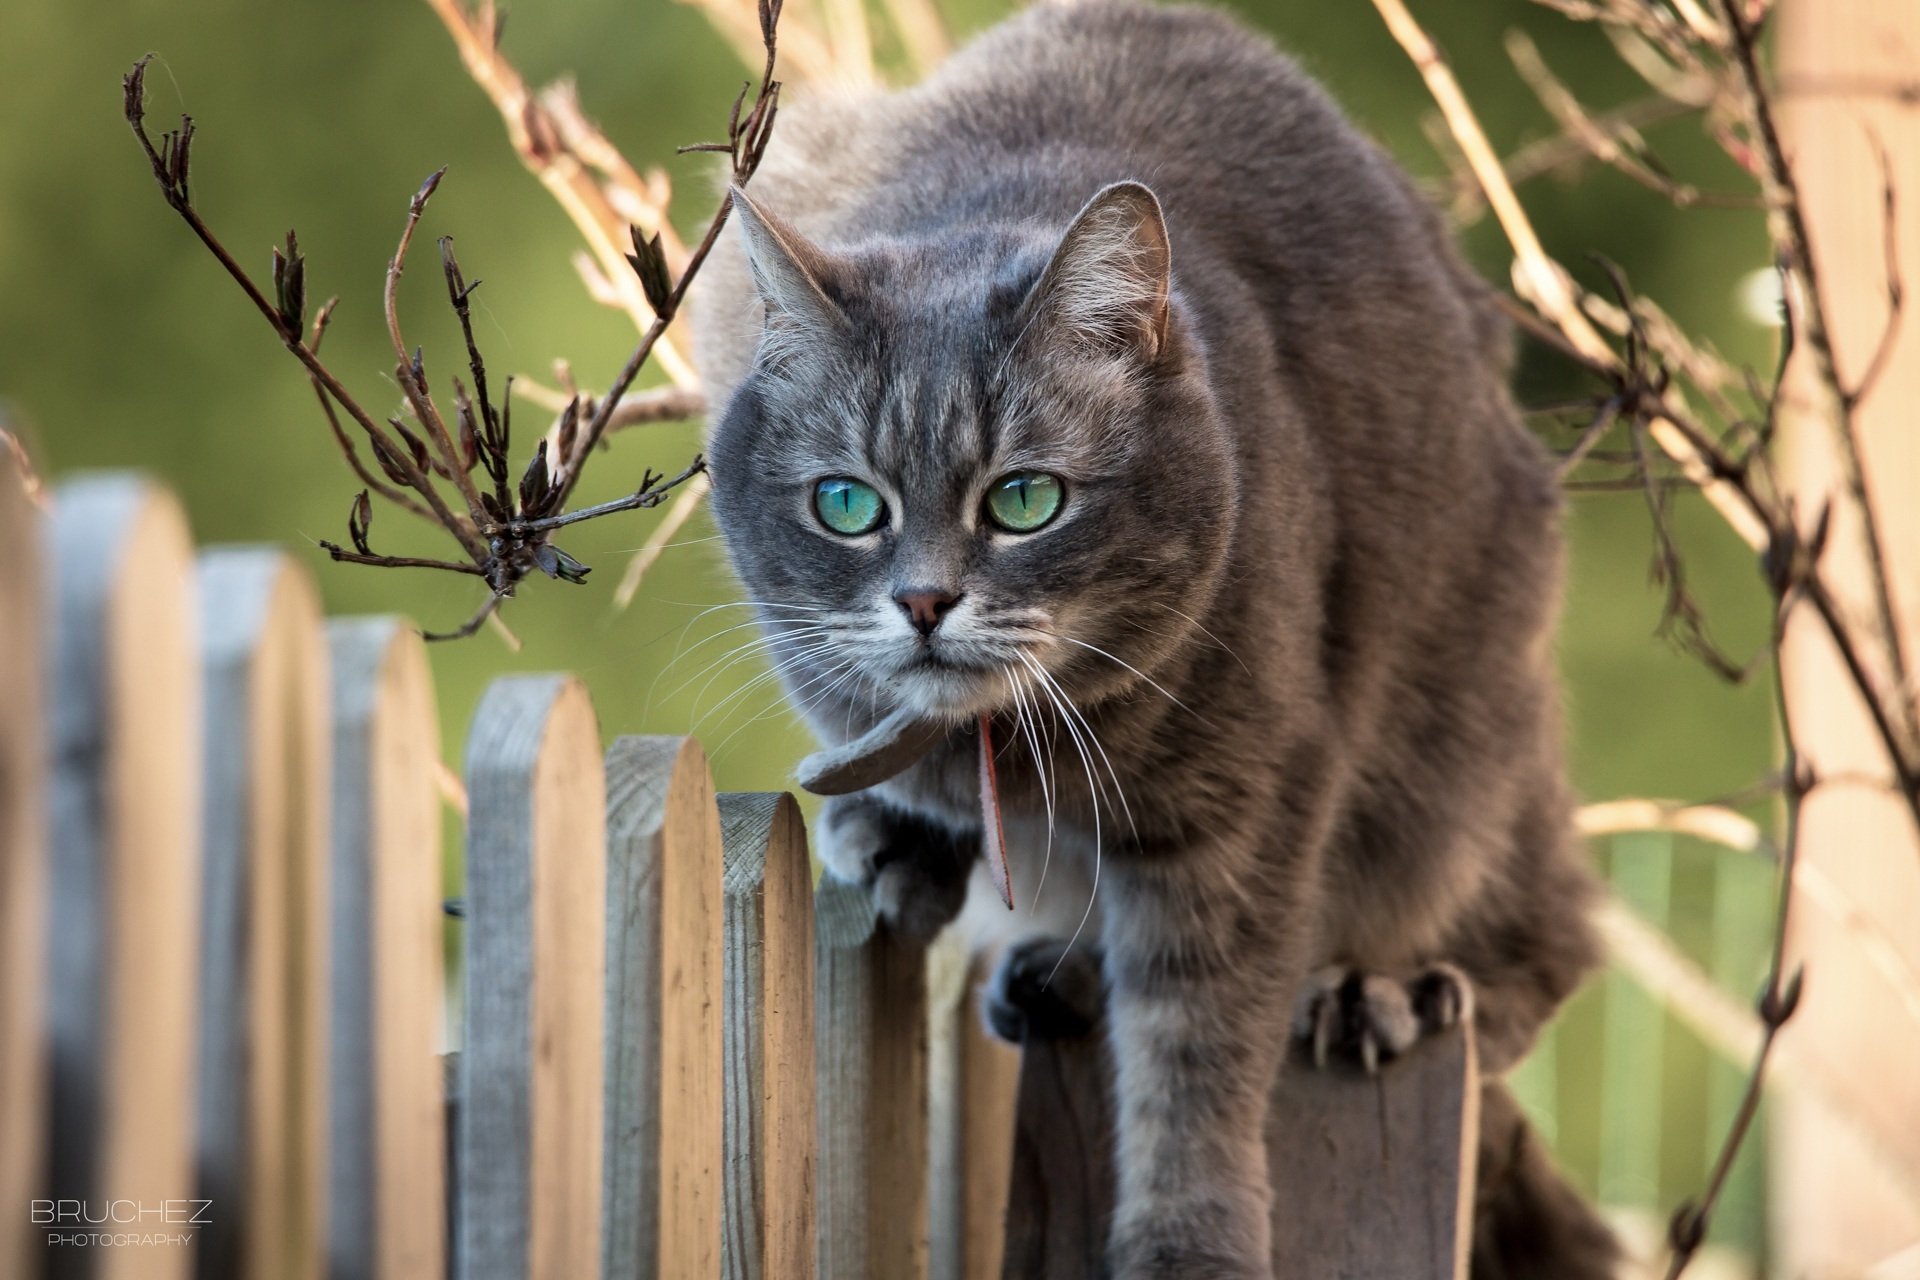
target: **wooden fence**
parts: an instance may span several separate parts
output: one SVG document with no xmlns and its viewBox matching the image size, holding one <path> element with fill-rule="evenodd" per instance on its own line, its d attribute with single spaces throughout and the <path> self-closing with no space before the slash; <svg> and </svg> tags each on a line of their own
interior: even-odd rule
<svg viewBox="0 0 1920 1280">
<path fill-rule="evenodd" d="M 0 957 L 0 1275 L 30 1277 L 543 1277 L 1049 1277 L 1096 1275 L 1109 1190 L 1105 1064 L 1098 1040 L 1014 1053 L 980 1031 L 965 957 L 892 941 L 860 891 L 812 880 L 801 814 L 790 795 L 716 795 L 704 752 L 692 738 L 616 737 L 606 752 L 586 688 L 566 675 L 502 678 L 482 698 L 467 738 L 464 918 L 456 1052 L 443 1045 L 442 805 L 434 698 L 421 640 L 396 618 L 322 619 L 308 571 L 271 548 L 193 550 L 178 503 L 155 484 L 120 474 L 70 480 L 43 517 L 0 470 L 0 836 Z M 1281 1222 L 1330 1228 L 1321 1239 L 1282 1238 L 1311 1273 L 1438 1279 L 1463 1275 L 1477 1091 L 1467 1041 L 1454 1035 L 1388 1072 L 1382 1087 L 1304 1077 L 1279 1095 L 1308 1142 L 1275 1153 L 1282 1204 L 1326 1206 Z"/>
</svg>

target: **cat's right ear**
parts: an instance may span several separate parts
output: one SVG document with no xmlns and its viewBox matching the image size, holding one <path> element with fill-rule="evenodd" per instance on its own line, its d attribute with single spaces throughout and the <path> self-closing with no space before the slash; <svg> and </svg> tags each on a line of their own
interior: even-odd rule
<svg viewBox="0 0 1920 1280">
<path fill-rule="evenodd" d="M 825 288 L 833 270 L 831 259 L 790 225 L 750 199 L 737 185 L 730 190 L 734 213 L 744 243 L 755 287 L 766 309 L 769 322 L 804 332 L 836 329 L 844 323 L 844 314 Z"/>
</svg>

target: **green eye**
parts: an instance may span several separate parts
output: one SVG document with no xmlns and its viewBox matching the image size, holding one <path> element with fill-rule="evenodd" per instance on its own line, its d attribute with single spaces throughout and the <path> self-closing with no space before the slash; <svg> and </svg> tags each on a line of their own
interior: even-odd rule
<svg viewBox="0 0 1920 1280">
<path fill-rule="evenodd" d="M 1005 530 L 1018 533 L 1032 532 L 1044 527 L 1057 515 L 1064 501 L 1064 488 L 1060 478 L 1047 473 L 1023 471 L 1006 475 L 993 483 L 986 496 L 986 510 L 991 520 Z"/>
<path fill-rule="evenodd" d="M 842 535 L 857 536 L 871 531 L 880 525 L 885 515 L 885 508 L 879 493 L 867 483 L 846 477 L 831 477 L 817 482 L 814 503 L 817 514 L 827 528 Z"/>
</svg>

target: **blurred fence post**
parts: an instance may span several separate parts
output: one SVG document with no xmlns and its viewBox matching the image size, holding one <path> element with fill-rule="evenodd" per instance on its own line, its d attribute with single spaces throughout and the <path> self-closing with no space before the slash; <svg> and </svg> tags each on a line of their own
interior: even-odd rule
<svg viewBox="0 0 1920 1280">
<path fill-rule="evenodd" d="M 607 890 L 605 1196 L 609 1211 L 601 1265 L 606 1280 L 650 1280 L 653 1276 L 709 1280 L 719 1272 L 722 1201 L 722 852 L 714 789 L 704 752 L 691 737 L 624 737 L 616 740 L 606 755 L 608 876 Z"/>
<path fill-rule="evenodd" d="M 435 781 L 440 749 L 433 694 L 424 645 L 412 626 L 394 617 L 335 620 L 327 628 L 332 674 L 331 936 L 328 1280 L 437 1280 L 446 1275 L 446 1134 L 439 1044 L 443 989 L 440 801 Z"/>
<path fill-rule="evenodd" d="M 41 1176 L 45 1156 L 46 1066 L 43 1036 L 47 881 L 42 673 L 41 514 L 27 497 L 26 481 L 10 449 L 0 448 L 0 623 L 0 803 L 0 969 L 0 1132 L 9 1136 L 0 1143 L 0 1275 L 27 1276 L 34 1234 L 27 1205 L 44 1194 Z"/>
<path fill-rule="evenodd" d="M 1004 1266 L 1002 1256 L 1012 1160 L 1021 1052 L 989 1035 L 978 1011 L 975 990 L 983 976 L 959 930 L 944 935 L 928 953 L 930 1191 L 929 1196 L 930 1280 L 998 1280 Z"/>
<path fill-rule="evenodd" d="M 466 1031 L 461 1057 L 458 1214 L 459 1274 L 466 1280 L 582 1280 L 599 1267 L 602 1187 L 602 1043 L 605 901 L 605 787 L 595 717 L 583 686 L 567 676 L 531 676 L 497 679 L 478 706 L 468 738 L 466 769 L 469 804 L 465 945 Z"/>
<path fill-rule="evenodd" d="M 200 1234 L 197 1273 L 205 1280 L 258 1276 L 314 1280 L 321 1274 L 325 1193 L 325 876 L 327 780 L 326 669 L 317 595 L 308 575 L 272 548 L 208 550 L 199 560 L 204 786 L 196 1168 L 197 1195 L 214 1205 L 213 1223 Z"/>
<path fill-rule="evenodd" d="M 791 794 L 723 794 L 718 801 L 725 851 L 725 1129 L 726 1191 L 721 1265 L 728 1280 L 802 1280 L 815 1274 L 814 1134 L 815 1122 L 813 890 L 804 823 Z"/>
<path fill-rule="evenodd" d="M 1909 0 L 1788 0 L 1780 5 L 1772 44 L 1781 83 L 1830 87 L 1827 91 L 1777 94 L 1782 140 L 1794 168 L 1840 379 L 1857 393 L 1877 358 L 1879 373 L 1855 404 L 1851 434 L 1880 525 L 1894 623 L 1910 672 L 1920 667 L 1920 437 L 1913 408 L 1920 399 L 1920 328 L 1911 312 L 1914 265 L 1920 257 L 1920 115 L 1901 91 L 1915 82 L 1920 7 Z M 1805 997 L 1781 1037 L 1780 1049 L 1802 1057 L 1840 1086 L 1847 1106 L 1911 1174 L 1920 1162 L 1920 1020 L 1903 1014 L 1920 956 L 1920 838 L 1893 788 L 1820 787 L 1802 810 L 1800 863 L 1833 892 L 1796 891 L 1787 965 L 1806 964 Z M 1858 1275 L 1920 1237 L 1920 1200 L 1882 1175 L 1867 1143 L 1831 1123 L 1812 1100 L 1783 1097 L 1769 1115 L 1778 1190 L 1774 1223 L 1782 1275 Z M 1887 777 L 1885 757 L 1839 655 L 1811 611 L 1801 608 L 1788 625 L 1783 665 L 1796 738 L 1807 762 L 1827 778 L 1849 773 Z M 1831 405 L 1815 388 L 1804 314 L 1800 347 L 1782 403 L 1786 469 L 1794 489 L 1809 496 L 1799 518 L 1809 527 L 1822 497 L 1847 487 Z M 1876 636 L 1869 562 L 1851 504 L 1838 500 L 1821 564 L 1842 613 L 1857 620 L 1862 636 Z M 1870 638 L 1863 647 L 1882 689 L 1889 689 L 1882 643 Z M 1907 273 L 1904 323 L 1894 295 L 1901 270 Z M 1876 956 L 1875 933 L 1893 940 L 1890 957 Z M 1861 1069 L 1877 1063 L 1904 1064 L 1901 1070 Z"/>
<path fill-rule="evenodd" d="M 1600 1107 L 1601 1133 L 1598 1176 L 1599 1199 L 1609 1207 L 1632 1208 L 1651 1225 L 1660 1206 L 1663 1128 L 1660 1101 L 1664 1084 L 1666 1008 L 1633 978 L 1613 968 L 1603 976 L 1605 1000 Z M 1618 834 L 1612 838 L 1608 878 L 1619 899 L 1650 925 L 1665 933 L 1669 924 L 1673 867 L 1673 836 L 1660 832 Z"/>
<path fill-rule="evenodd" d="M 927 1024 L 924 950 L 900 942 L 884 933 L 866 890 L 827 878 L 816 894 L 816 1059 L 819 1083 L 817 1164 L 819 1231 L 819 1276 L 918 1280 L 926 1275 L 928 1260 Z"/>
<path fill-rule="evenodd" d="M 43 1195 L 62 1200 L 176 1200 L 192 1196 L 193 1068 L 199 872 L 199 709 L 192 553 L 185 520 L 173 496 L 138 477 L 106 473 L 60 485 L 44 562 L 52 598 L 49 670 L 51 900 L 46 998 L 52 1058 L 50 1172 Z M 194 1250 L 171 1244 L 120 1248 L 49 1247 L 47 1275 L 160 1280 L 187 1274 Z"/>
</svg>

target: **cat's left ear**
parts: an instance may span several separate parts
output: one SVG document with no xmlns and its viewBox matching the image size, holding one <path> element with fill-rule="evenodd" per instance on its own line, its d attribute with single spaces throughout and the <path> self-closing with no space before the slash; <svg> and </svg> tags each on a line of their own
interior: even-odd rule
<svg viewBox="0 0 1920 1280">
<path fill-rule="evenodd" d="M 1062 341 L 1114 355 L 1124 355 L 1151 361 L 1165 350 L 1169 317 L 1171 252 L 1160 202 L 1149 188 L 1138 182 L 1124 181 L 1104 187 L 1078 213 L 1021 308 L 1022 331 L 1039 330 L 1047 341 Z"/>
<path fill-rule="evenodd" d="M 737 185 L 730 190 L 735 219 L 744 242 L 754 283 L 765 306 L 770 322 L 789 324 L 806 331 L 836 328 L 844 322 L 844 314 L 828 294 L 826 283 L 833 275 L 833 263 L 829 255 L 809 242 L 798 230 L 749 198 Z"/>
</svg>

